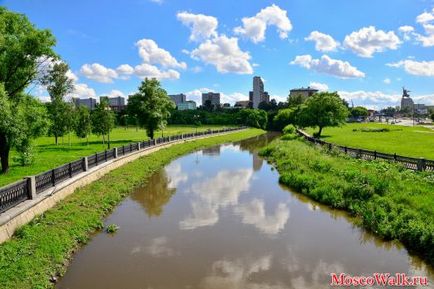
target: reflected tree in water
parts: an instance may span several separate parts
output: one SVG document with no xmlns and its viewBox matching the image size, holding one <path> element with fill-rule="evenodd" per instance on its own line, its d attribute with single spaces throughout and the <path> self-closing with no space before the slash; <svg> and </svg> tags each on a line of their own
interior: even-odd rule
<svg viewBox="0 0 434 289">
<path fill-rule="evenodd" d="M 176 188 L 170 188 L 169 185 L 170 180 L 166 174 L 165 170 L 160 170 L 153 175 L 148 181 L 146 185 L 140 188 L 132 195 L 132 199 L 140 203 L 149 217 L 156 217 L 160 216 L 163 211 L 163 207 L 168 203 L 176 191 Z"/>
</svg>

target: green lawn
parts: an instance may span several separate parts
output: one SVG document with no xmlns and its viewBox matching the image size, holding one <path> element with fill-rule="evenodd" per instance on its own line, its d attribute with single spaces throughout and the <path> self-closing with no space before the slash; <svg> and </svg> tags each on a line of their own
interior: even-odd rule
<svg viewBox="0 0 434 289">
<path fill-rule="evenodd" d="M 35 149 L 34 147 L 35 158 L 34 165 L 22 167 L 12 161 L 13 157 L 17 154 L 12 150 L 10 158 L 10 171 L 6 174 L 0 174 L 0 187 L 21 179 L 25 176 L 34 175 L 48 170 L 69 162 L 91 154 L 105 150 L 108 146 L 102 144 L 102 138 L 94 135 L 89 138 L 89 146 L 85 140 L 77 138 L 73 133 L 70 136 L 71 145 L 69 145 L 69 136 L 64 136 L 62 145 L 62 139 L 59 139 L 59 145 L 55 146 L 54 137 L 42 137 L 35 140 Z M 143 129 L 129 128 L 115 128 L 110 135 L 112 147 L 119 146 L 132 142 L 136 142 L 148 139 Z M 165 136 L 197 131 L 195 126 L 182 126 L 170 126 L 163 132 Z M 198 128 L 198 131 L 204 131 L 208 129 L 218 129 L 224 126 L 219 126 L 205 125 Z M 161 131 L 158 131 L 154 137 L 161 137 Z"/>
<path fill-rule="evenodd" d="M 434 130 L 419 126 L 411 127 L 373 123 L 352 123 L 339 127 L 328 127 L 323 130 L 322 139 L 326 141 L 346 146 L 371 150 L 375 150 L 379 152 L 394 154 L 395 153 L 399 155 L 419 158 L 422 157 L 434 160 Z M 390 131 L 380 132 L 365 131 L 375 129 L 381 129 L 384 127 Z M 307 129 L 306 131 L 311 134 L 318 129 Z"/>
</svg>

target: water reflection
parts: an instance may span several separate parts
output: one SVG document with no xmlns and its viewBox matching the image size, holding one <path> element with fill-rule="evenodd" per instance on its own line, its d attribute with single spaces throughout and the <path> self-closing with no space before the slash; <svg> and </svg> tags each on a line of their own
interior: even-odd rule
<svg viewBox="0 0 434 289">
<path fill-rule="evenodd" d="M 161 170 L 150 177 L 146 185 L 146 186 L 140 188 L 130 197 L 142 205 L 146 213 L 150 217 L 157 217 L 161 215 L 163 211 L 163 207 L 167 204 L 173 195 L 176 191 L 176 185 L 180 180 L 182 181 L 184 179 L 176 178 L 170 179 L 168 178 L 165 170 Z"/>
<path fill-rule="evenodd" d="M 146 185 L 136 191 L 119 206 L 105 222 L 118 224 L 120 228 L 116 235 L 98 234 L 74 256 L 66 274 L 57 286 L 58 288 L 101 289 L 121 288 L 138 289 L 148 288 L 157 289 L 205 288 L 210 289 L 272 289 L 295 288 L 329 288 L 330 272 L 344 272 L 354 275 L 369 275 L 375 272 L 402 272 L 414 275 L 429 276 L 431 284 L 434 279 L 429 267 L 419 259 L 411 256 L 403 247 L 394 242 L 385 242 L 354 225 L 351 218 L 343 212 L 330 209 L 288 189 L 278 183 L 279 174 L 257 155 L 258 147 L 270 141 L 270 135 L 234 144 L 219 146 L 219 156 L 216 149 L 206 152 L 202 151 L 177 159 L 164 169 L 154 174 Z"/>
</svg>

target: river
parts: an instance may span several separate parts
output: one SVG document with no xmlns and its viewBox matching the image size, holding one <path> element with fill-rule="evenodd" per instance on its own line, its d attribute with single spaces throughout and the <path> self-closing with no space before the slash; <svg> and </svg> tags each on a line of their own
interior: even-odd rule
<svg viewBox="0 0 434 289">
<path fill-rule="evenodd" d="M 412 256 L 397 242 L 385 242 L 373 236 L 355 225 L 347 214 L 318 204 L 278 184 L 279 173 L 258 155 L 257 149 L 263 146 L 276 135 L 269 134 L 237 143 L 221 145 L 195 152 L 177 159 L 153 175 L 145 186 L 139 188 L 123 201 L 105 221 L 105 225 L 116 224 L 120 228 L 114 235 L 103 232 L 96 233 L 90 241 L 74 255 L 64 277 L 60 279 L 57 288 L 96 289 L 124 288 L 129 289 L 162 289 L 205 288 L 214 289 L 251 288 L 260 289 L 301 288 L 330 288 L 330 273 L 345 273 L 358 276 L 363 275 L 369 276 L 376 272 L 403 273 L 428 277 L 430 285 L 434 282 L 433 270 L 416 257 Z"/>
</svg>

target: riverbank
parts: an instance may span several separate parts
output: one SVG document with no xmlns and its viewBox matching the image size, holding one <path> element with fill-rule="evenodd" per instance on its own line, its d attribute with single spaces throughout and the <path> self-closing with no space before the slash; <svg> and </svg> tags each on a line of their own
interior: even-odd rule
<svg viewBox="0 0 434 289">
<path fill-rule="evenodd" d="M 261 154 L 275 164 L 280 174 L 280 182 L 315 200 L 335 208 L 345 210 L 355 216 L 361 226 L 388 240 L 396 239 L 404 243 L 409 250 L 416 252 L 432 265 L 434 264 L 434 175 L 424 172 L 415 172 L 407 170 L 399 165 L 378 161 L 367 161 L 350 158 L 336 151 L 327 152 L 322 148 L 304 142 L 298 139 L 292 140 L 280 140 L 275 141 L 262 150 Z"/>
<path fill-rule="evenodd" d="M 117 204 L 135 188 L 146 182 L 148 177 L 154 172 L 179 156 L 199 149 L 221 143 L 236 141 L 256 136 L 265 133 L 261 130 L 253 129 L 194 141 L 177 145 L 158 151 L 113 171 L 91 184 L 78 190 L 72 195 L 44 214 L 18 230 L 14 238 L 0 246 L 0 283 L 2 288 L 48 288 L 54 285 L 49 281 L 64 273 L 70 257 L 81 245 L 86 243 L 93 232 L 103 229 L 103 218 L 109 214 Z"/>
</svg>

